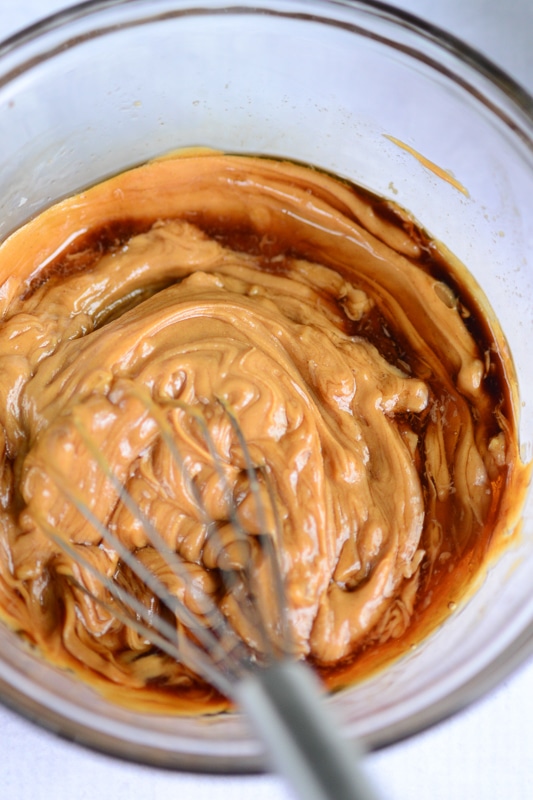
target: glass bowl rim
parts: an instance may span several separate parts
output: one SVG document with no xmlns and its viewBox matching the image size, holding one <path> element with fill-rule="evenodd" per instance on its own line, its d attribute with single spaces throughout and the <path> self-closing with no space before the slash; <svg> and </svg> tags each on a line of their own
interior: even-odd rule
<svg viewBox="0 0 533 800">
<path fill-rule="evenodd" d="M 145 745 L 136 746 L 79 722 L 70 720 L 43 703 L 25 696 L 0 677 L 0 702 L 31 722 L 63 738 L 123 760 L 158 767 L 166 767 L 204 772 L 245 774 L 264 770 L 264 764 L 253 757 L 235 764 L 235 758 L 199 757 L 198 762 L 189 754 L 171 756 Z M 510 100 L 515 109 L 523 115 L 530 130 L 527 143 L 533 152 L 533 96 L 517 81 L 488 57 L 456 36 L 410 12 L 377 0 L 308 0 L 309 17 L 319 22 L 332 23 L 325 15 L 329 9 L 340 8 L 365 14 L 370 18 L 381 18 L 393 26 L 406 29 L 420 41 L 424 41 L 484 78 Z M 445 696 L 388 727 L 385 734 L 381 730 L 374 740 L 372 735 L 362 743 L 370 750 L 377 751 L 421 733 L 463 710 L 493 690 L 533 655 L 533 619 L 509 645 L 472 677 Z M 108 9 L 140 5 L 147 0 L 85 0 L 45 16 L 0 40 L 0 87 L 11 80 L 12 72 L 2 75 L 2 59 L 42 39 L 49 33 L 59 33 L 71 23 L 91 20 Z M 187 13 L 212 12 L 223 9 L 235 12 L 260 14 L 269 8 L 269 0 L 241 0 L 225 4 L 204 0 L 193 3 L 186 0 L 173 0 L 172 5 L 180 4 Z M 14 71 L 19 74 L 31 69 L 47 57 L 53 57 L 53 52 L 40 58 L 30 58 Z M 291 17 L 289 6 L 277 16 Z M 159 16 L 153 12 L 144 22 L 156 20 Z M 315 15 L 311 12 L 316 8 L 324 13 Z M 358 28 L 357 32 L 365 34 L 366 30 Z"/>
</svg>

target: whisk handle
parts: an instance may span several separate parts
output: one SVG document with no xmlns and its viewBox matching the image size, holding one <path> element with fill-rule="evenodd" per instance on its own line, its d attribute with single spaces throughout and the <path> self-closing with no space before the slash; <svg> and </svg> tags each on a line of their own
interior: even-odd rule
<svg viewBox="0 0 533 800">
<path fill-rule="evenodd" d="M 237 698 L 265 745 L 273 766 L 288 780 L 298 797 L 307 800 L 376 800 L 376 795 L 359 767 L 359 753 L 357 745 L 342 738 L 321 697 L 316 678 L 307 667 L 300 663 L 280 661 L 273 666 L 246 677 L 237 687 Z"/>
</svg>

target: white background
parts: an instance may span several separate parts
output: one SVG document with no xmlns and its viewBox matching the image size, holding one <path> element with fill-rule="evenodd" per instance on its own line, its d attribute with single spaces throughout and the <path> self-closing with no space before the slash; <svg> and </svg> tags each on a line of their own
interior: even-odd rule
<svg viewBox="0 0 533 800">
<path fill-rule="evenodd" d="M 367 757 L 366 767 L 384 800 L 400 800 L 466 798 L 472 800 L 520 800 L 533 797 L 533 692 L 533 663 L 528 663 L 491 695 L 447 722 L 408 741 Z M 39 729 L 0 706 L 0 799 L 8 800 L 118 800 L 139 794 L 144 800 L 162 800 L 180 798 L 187 800 L 289 800 L 292 796 L 280 780 L 272 776 L 228 777 L 166 772 L 119 762 L 77 747 Z M 477 48 L 533 93 L 533 0 L 389 0 L 392 4 L 411 12 L 445 29 Z M 0 0 L 0 39 L 26 25 L 69 4 L 60 0 Z"/>
</svg>

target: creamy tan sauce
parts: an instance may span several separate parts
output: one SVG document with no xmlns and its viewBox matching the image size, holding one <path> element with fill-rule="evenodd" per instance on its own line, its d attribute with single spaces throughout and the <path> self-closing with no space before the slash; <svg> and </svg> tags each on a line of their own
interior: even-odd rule
<svg viewBox="0 0 533 800">
<path fill-rule="evenodd" d="M 260 581 L 269 579 L 257 540 L 259 525 L 241 457 L 221 399 L 238 418 L 254 462 L 268 478 L 280 522 L 279 550 L 295 652 L 315 663 L 333 686 L 337 674 L 357 676 L 371 652 L 402 652 L 424 619 L 439 620 L 452 597 L 457 600 L 493 542 L 505 530 L 515 488 L 522 478 L 511 397 L 512 369 L 500 331 L 484 318 L 482 300 L 404 211 L 324 173 L 288 162 L 215 154 L 159 160 L 118 176 L 51 208 L 8 239 L 0 249 L 0 434 L 1 438 L 0 605 L 2 616 L 53 662 L 74 669 L 82 678 L 124 702 L 199 711 L 224 705 L 218 695 L 91 599 L 77 584 L 108 600 L 105 590 L 50 539 L 49 529 L 56 529 L 105 573 L 152 601 L 99 531 L 74 508 L 64 485 L 73 486 L 95 515 L 186 603 L 194 605 L 195 595 L 171 571 L 122 502 L 86 446 L 81 425 L 168 544 L 182 556 L 197 588 L 210 595 L 252 647 L 257 643 L 235 597 L 221 584 L 221 537 L 229 553 L 234 543 L 227 505 L 211 455 L 188 408 L 202 411 L 250 537 L 250 561 Z M 220 533 L 215 539 L 142 396 L 143 390 L 165 414 L 186 464 Z M 265 617 L 273 637 L 278 620 Z M 266 485 L 261 486 L 265 507 L 270 508 Z"/>
</svg>

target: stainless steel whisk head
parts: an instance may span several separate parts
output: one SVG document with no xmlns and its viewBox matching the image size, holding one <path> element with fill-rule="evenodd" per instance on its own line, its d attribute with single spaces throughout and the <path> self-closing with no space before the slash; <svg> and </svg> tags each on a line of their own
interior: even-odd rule
<svg viewBox="0 0 533 800">
<path fill-rule="evenodd" d="M 57 466 L 50 466 L 53 480 L 67 501 L 93 529 L 103 546 L 116 552 L 122 568 L 143 586 L 143 598 L 114 575 L 105 575 L 83 552 L 83 547 L 67 538 L 63 530 L 43 515 L 38 522 L 46 533 L 80 569 L 80 578 L 70 577 L 77 589 L 87 594 L 108 612 L 160 651 L 186 666 L 246 710 L 275 764 L 305 800 L 371 798 L 375 796 L 356 767 L 358 750 L 338 736 L 336 723 L 330 720 L 310 671 L 293 658 L 282 571 L 277 557 L 281 549 L 281 528 L 265 465 L 255 461 L 231 405 L 221 398 L 211 408 L 192 407 L 178 400 L 155 404 L 144 388 L 128 388 L 158 431 L 160 458 L 169 458 L 199 522 L 203 527 L 202 570 L 215 576 L 215 591 L 207 592 L 196 571 L 156 525 L 127 486 L 127 481 L 111 464 L 81 417 L 71 419 L 89 458 L 121 504 L 173 576 L 170 584 L 135 551 L 126 546 L 110 525 L 99 517 L 91 503 Z M 176 414 L 186 421 L 191 447 L 202 450 L 202 463 L 208 455 L 213 469 L 206 479 L 196 464 L 175 445 Z M 89 574 L 105 589 L 105 599 L 92 590 Z M 216 445 L 213 429 L 223 440 L 223 448 Z"/>
<path fill-rule="evenodd" d="M 148 597 L 155 598 L 175 619 L 174 625 L 161 610 L 155 611 L 152 603 L 147 604 L 113 578 L 102 574 L 96 566 L 83 556 L 83 549 L 66 540 L 63 534 L 44 519 L 41 523 L 50 537 L 77 563 L 103 584 L 110 598 L 105 608 L 162 651 L 186 665 L 230 698 L 233 694 L 232 684 L 241 679 L 244 671 L 256 669 L 290 652 L 290 642 L 281 573 L 277 561 L 276 539 L 279 535 L 279 522 L 268 485 L 268 476 L 263 466 L 254 464 L 236 417 L 226 403 L 219 401 L 218 405 L 229 422 L 240 451 L 241 471 L 247 482 L 246 493 L 241 481 L 237 491 L 255 504 L 257 522 L 252 533 L 245 528 L 235 495 L 236 487 L 230 485 L 225 464 L 217 450 L 204 413 L 177 401 L 168 404 L 167 411 L 177 409 L 189 415 L 209 453 L 219 481 L 217 490 L 223 499 L 227 521 L 213 519 L 202 494 L 202 489 L 188 470 L 174 440 L 172 426 L 164 409 L 152 403 L 140 390 L 137 394 L 159 426 L 161 438 L 187 485 L 189 495 L 206 530 L 206 559 L 218 576 L 225 595 L 224 605 L 238 605 L 240 623 L 253 633 L 255 647 L 246 642 L 217 604 L 203 589 L 176 548 L 171 548 L 107 461 L 81 420 L 74 421 L 90 458 L 94 459 L 114 489 L 117 499 L 142 526 L 151 544 L 165 560 L 174 577 L 182 586 L 188 601 L 171 593 L 165 584 L 94 512 L 85 498 L 54 468 L 53 475 L 64 495 L 100 535 L 103 543 L 117 552 L 122 564 L 150 591 Z M 86 593 L 91 591 L 78 580 L 77 587 Z M 257 580 L 257 569 L 262 571 L 262 583 Z M 268 515 L 265 497 L 270 505 Z"/>
</svg>

